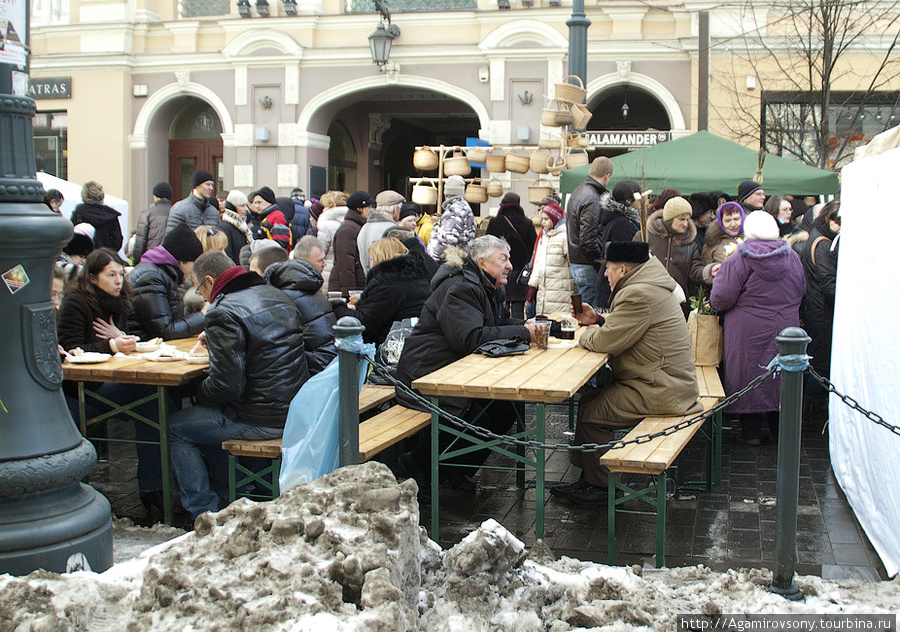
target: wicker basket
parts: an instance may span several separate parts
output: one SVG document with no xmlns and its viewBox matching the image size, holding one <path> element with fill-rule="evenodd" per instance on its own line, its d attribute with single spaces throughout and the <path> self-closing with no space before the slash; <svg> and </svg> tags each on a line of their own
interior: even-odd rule
<svg viewBox="0 0 900 632">
<path fill-rule="evenodd" d="M 566 166 L 570 169 L 587 165 L 589 161 L 588 155 L 586 150 L 582 148 L 574 148 L 567 151 L 566 158 Z"/>
<path fill-rule="evenodd" d="M 439 158 L 432 148 L 428 146 L 423 146 L 415 151 L 413 157 L 413 164 L 415 168 L 425 171 L 429 171 L 437 168 L 439 163 Z"/>
<path fill-rule="evenodd" d="M 470 163 L 482 163 L 485 161 L 486 153 L 486 149 L 482 147 L 471 147 L 466 150 L 467 158 Z"/>
<path fill-rule="evenodd" d="M 556 155 L 548 159 L 547 164 L 548 173 L 552 175 L 559 175 L 566 166 L 566 161 L 563 157 Z"/>
<path fill-rule="evenodd" d="M 592 117 L 591 111 L 584 104 L 574 104 L 571 109 L 573 120 L 572 126 L 578 129 L 585 129 Z"/>
<path fill-rule="evenodd" d="M 540 121 L 542 125 L 550 127 L 556 127 L 569 123 L 560 123 L 558 120 L 559 115 L 564 112 L 569 117 L 571 117 L 568 104 L 560 102 L 552 99 L 548 104 L 548 107 L 543 109 L 541 114 Z"/>
<path fill-rule="evenodd" d="M 466 186 L 465 193 L 465 198 L 468 202 L 480 204 L 488 201 L 487 187 L 482 183 L 481 179 L 476 178 Z"/>
<path fill-rule="evenodd" d="M 506 169 L 506 154 L 501 148 L 493 147 L 487 154 L 485 158 L 486 167 L 489 172 L 496 173 L 505 173 Z"/>
<path fill-rule="evenodd" d="M 539 149 L 532 152 L 529 161 L 530 170 L 537 174 L 548 174 L 547 163 L 551 156 L 550 150 Z"/>
<path fill-rule="evenodd" d="M 583 102 L 587 93 L 581 78 L 576 75 L 569 75 L 564 78 L 562 83 L 555 83 L 555 98 L 559 101 L 571 104 L 579 104 Z M 577 85 L 567 82 L 571 77 L 578 81 Z"/>
<path fill-rule="evenodd" d="M 491 179 L 487 186 L 487 192 L 490 197 L 499 197 L 503 195 L 503 188 L 502 184 L 499 180 Z"/>
<path fill-rule="evenodd" d="M 436 204 L 438 199 L 438 191 L 435 182 L 430 178 L 422 178 L 416 182 L 412 189 L 412 201 L 421 205 L 427 205 Z"/>
<path fill-rule="evenodd" d="M 546 181 L 541 179 L 537 179 L 529 186 L 528 191 L 529 202 L 533 204 L 538 204 L 548 195 L 554 192 L 553 187 Z"/>
<path fill-rule="evenodd" d="M 559 149 L 560 145 L 560 141 L 558 139 L 548 138 L 546 139 L 540 139 L 538 142 L 538 147 L 544 149 Z"/>
<path fill-rule="evenodd" d="M 555 118 L 557 126 L 561 127 L 573 124 L 574 118 L 572 111 L 567 104 L 561 104 Z"/>
<path fill-rule="evenodd" d="M 506 170 L 514 173 L 523 174 L 528 172 L 530 165 L 530 161 L 529 157 L 509 152 L 511 153 L 507 153 L 505 162 Z"/>
<path fill-rule="evenodd" d="M 464 176 L 468 175 L 471 171 L 471 166 L 463 151 L 459 146 L 454 146 L 448 153 L 449 157 L 444 159 L 444 167 L 443 171 L 445 176 L 457 175 Z"/>
<path fill-rule="evenodd" d="M 575 131 L 571 131 L 566 136 L 566 145 L 570 148 L 583 148 L 588 146 L 588 140 L 581 132 Z"/>
</svg>

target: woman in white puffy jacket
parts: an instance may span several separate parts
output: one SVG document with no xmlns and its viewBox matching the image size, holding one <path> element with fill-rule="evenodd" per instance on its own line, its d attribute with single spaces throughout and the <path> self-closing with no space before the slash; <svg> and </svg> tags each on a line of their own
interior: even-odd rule
<svg viewBox="0 0 900 632">
<path fill-rule="evenodd" d="M 317 237 L 325 247 L 326 266 L 322 273 L 324 281 L 323 287 L 327 290 L 331 272 L 334 264 L 334 255 L 333 244 L 334 236 L 344 219 L 347 209 L 346 202 L 349 196 L 345 191 L 329 191 L 321 196 L 320 201 L 324 208 L 317 221 Z"/>
<path fill-rule="evenodd" d="M 548 315 L 558 313 L 570 314 L 570 295 L 578 291 L 570 272 L 566 226 L 564 210 L 557 204 L 551 203 L 541 208 L 541 220 L 542 230 L 535 249 L 532 274 L 529 281 L 530 286 L 536 288 L 535 307 L 535 314 Z"/>
</svg>

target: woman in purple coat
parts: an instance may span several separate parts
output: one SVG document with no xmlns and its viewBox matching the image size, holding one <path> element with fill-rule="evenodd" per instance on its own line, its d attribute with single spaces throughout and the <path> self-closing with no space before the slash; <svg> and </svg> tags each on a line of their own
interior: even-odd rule
<svg viewBox="0 0 900 632">
<path fill-rule="evenodd" d="M 799 306 L 805 291 L 805 277 L 800 259 L 787 242 L 779 239 L 779 230 L 774 218 L 763 210 L 748 214 L 744 224 L 745 243 L 739 244 L 737 251 L 726 258 L 715 277 L 710 297 L 710 306 L 724 314 L 725 390 L 728 395 L 740 390 L 756 377 L 779 351 L 775 338 L 785 327 L 799 326 Z M 750 445 L 760 445 L 763 418 L 768 422 L 769 430 L 776 438 L 780 391 L 780 378 L 764 381 L 758 388 L 745 395 L 729 407 L 729 412 L 738 415 L 741 421 L 741 440 Z"/>
</svg>

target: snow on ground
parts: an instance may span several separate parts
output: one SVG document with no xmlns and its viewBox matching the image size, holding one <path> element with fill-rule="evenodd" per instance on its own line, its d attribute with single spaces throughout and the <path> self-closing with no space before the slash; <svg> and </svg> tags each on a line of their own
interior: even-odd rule
<svg viewBox="0 0 900 632">
<path fill-rule="evenodd" d="M 875 583 L 855 580 L 833 581 L 804 576 L 795 580 L 807 597 L 803 602 L 790 602 L 768 592 L 770 571 L 739 569 L 717 574 L 702 566 L 655 571 L 599 565 L 566 558 L 551 561 L 539 551 L 526 552 L 524 544 L 491 519 L 454 547 L 444 552 L 419 527 L 415 485 L 410 481 L 398 484 L 388 469 L 377 462 L 339 470 L 312 483 L 296 486 L 272 503 L 237 502 L 222 512 L 198 518 L 195 532 L 158 545 L 104 573 L 81 572 L 63 576 L 39 571 L 22 578 L 0 576 L 0 632 L 157 632 L 217 632 L 234 629 L 243 632 L 382 632 L 410 631 L 449 632 L 610 630 L 673 630 L 677 613 L 714 617 L 720 613 L 895 613 L 900 611 L 900 580 Z M 124 559 L 146 544 L 167 539 L 181 531 L 167 528 L 141 529 L 117 521 L 117 535 L 144 541 L 127 547 L 117 544 L 117 559 Z"/>
</svg>

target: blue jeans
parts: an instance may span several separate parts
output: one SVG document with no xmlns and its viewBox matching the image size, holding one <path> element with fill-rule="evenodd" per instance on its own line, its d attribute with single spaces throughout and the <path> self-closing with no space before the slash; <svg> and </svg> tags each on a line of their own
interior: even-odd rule
<svg viewBox="0 0 900 632">
<path fill-rule="evenodd" d="M 182 504 L 186 511 L 194 518 L 206 511 L 218 512 L 220 496 L 212 490 L 203 456 L 207 458 L 212 474 L 221 482 L 227 481 L 227 453 L 221 449 L 221 442 L 231 439 L 261 440 L 281 437 L 284 430 L 280 427 L 265 427 L 239 423 L 226 418 L 218 408 L 196 405 L 170 415 L 170 443 L 172 462 L 179 485 Z"/>
<path fill-rule="evenodd" d="M 592 264 L 576 264 L 572 263 L 570 267 L 571 274 L 579 292 L 582 297 L 582 301 L 589 304 L 593 307 L 597 307 L 596 302 L 596 291 L 597 271 Z"/>
</svg>

